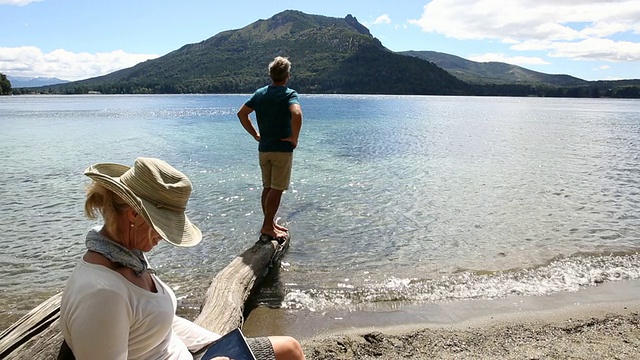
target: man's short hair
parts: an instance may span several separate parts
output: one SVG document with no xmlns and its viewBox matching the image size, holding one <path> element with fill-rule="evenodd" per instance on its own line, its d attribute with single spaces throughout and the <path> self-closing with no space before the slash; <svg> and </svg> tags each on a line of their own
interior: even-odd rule
<svg viewBox="0 0 640 360">
<path fill-rule="evenodd" d="M 274 58 L 274 59 L 269 65 L 269 76 L 273 82 L 280 82 L 285 80 L 289 74 L 291 68 L 291 64 L 289 60 L 284 57 L 279 56 Z"/>
</svg>

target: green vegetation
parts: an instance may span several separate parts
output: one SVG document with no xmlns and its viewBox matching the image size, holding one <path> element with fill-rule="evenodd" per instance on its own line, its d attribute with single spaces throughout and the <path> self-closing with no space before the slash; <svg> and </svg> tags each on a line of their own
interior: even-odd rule
<svg viewBox="0 0 640 360">
<path fill-rule="evenodd" d="M 7 78 L 5 74 L 0 73 L 0 95 L 8 95 L 12 94 L 12 90 L 11 83 Z"/>
<path fill-rule="evenodd" d="M 477 85 L 473 87 L 473 95 L 480 96 L 524 96 L 549 97 L 597 98 L 601 97 L 616 98 L 640 98 L 640 85 L 629 86 L 621 85 L 610 86 L 598 85 L 597 82 L 588 82 L 588 84 L 583 86 L 572 86 L 568 87 L 554 86 L 546 84 L 532 85 L 506 84 L 491 84 Z"/>
<path fill-rule="evenodd" d="M 416 57 L 429 61 L 446 70 L 464 81 L 474 84 L 544 84 L 558 86 L 578 86 L 587 85 L 587 81 L 567 75 L 552 75 L 533 71 L 514 65 L 497 62 L 489 62 L 483 63 L 471 61 L 460 57 L 448 54 L 431 51 L 407 51 L 399 53 L 401 54 Z"/>
<path fill-rule="evenodd" d="M 430 51 L 406 51 L 401 54 L 429 61 L 446 70 L 455 76 L 472 85 L 474 95 L 511 96 L 569 97 L 587 97 L 640 98 L 640 80 L 600 81 L 588 81 L 567 75 L 554 75 L 537 72 L 514 65 L 496 62 L 481 63 L 467 60 L 460 57 L 448 54 Z"/>
<path fill-rule="evenodd" d="M 302 93 L 453 95 L 499 96 L 523 96 L 638 97 L 640 80 L 631 83 L 605 82 L 590 82 L 565 75 L 548 75 L 501 63 L 479 64 L 450 55 L 431 52 L 396 53 L 389 50 L 370 34 L 368 30 L 350 15 L 342 19 L 308 14 L 289 10 L 275 15 L 271 19 L 257 21 L 243 28 L 222 32 L 202 42 L 186 45 L 161 57 L 103 76 L 80 81 L 37 88 L 14 89 L 14 94 L 34 92 L 68 94 L 83 94 L 94 92 L 106 94 L 245 93 L 249 93 L 268 83 L 267 65 L 276 55 L 287 56 L 292 62 L 292 79 L 289 85 Z"/>
<path fill-rule="evenodd" d="M 147 61 L 132 67 L 103 76 L 81 81 L 38 88 L 36 90 L 51 93 L 80 94 L 95 91 L 105 94 L 138 93 L 249 93 L 269 82 L 267 65 L 277 55 L 287 56 L 292 62 L 292 79 L 289 85 L 302 93 L 424 94 L 466 94 L 468 85 L 442 69 L 428 62 L 394 53 L 388 50 L 351 16 L 341 19 L 307 14 L 297 11 L 284 11 L 267 20 L 260 20 L 241 29 L 222 32 L 200 43 L 190 44 L 156 59 Z"/>
</svg>

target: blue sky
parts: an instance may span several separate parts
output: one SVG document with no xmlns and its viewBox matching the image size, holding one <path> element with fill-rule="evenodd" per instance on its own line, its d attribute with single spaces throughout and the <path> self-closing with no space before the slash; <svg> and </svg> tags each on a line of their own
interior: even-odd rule
<svg viewBox="0 0 640 360">
<path fill-rule="evenodd" d="M 343 18 L 349 13 L 362 22 L 381 43 L 392 51 L 417 50 L 439 51 L 476 61 L 497 61 L 515 64 L 533 70 L 551 74 L 567 74 L 587 80 L 640 79 L 640 0 L 313 0 L 280 0 L 276 2 L 252 0 L 219 1 L 215 0 L 102 0 L 0 0 L 0 15 L 5 29 L 0 33 L 0 72 L 10 76 L 39 77 L 55 77 L 67 80 L 78 80 L 106 74 L 170 52 L 186 44 L 199 42 L 226 30 L 238 29 L 260 19 L 266 19 L 284 10 L 291 9 L 313 14 Z"/>
</svg>

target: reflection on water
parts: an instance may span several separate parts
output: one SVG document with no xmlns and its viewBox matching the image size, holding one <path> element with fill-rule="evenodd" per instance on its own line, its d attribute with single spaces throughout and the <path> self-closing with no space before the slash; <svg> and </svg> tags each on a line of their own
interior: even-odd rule
<svg viewBox="0 0 640 360">
<path fill-rule="evenodd" d="M 387 301 L 432 301 L 568 291 L 602 281 L 639 278 L 640 214 L 640 103 L 629 100 L 378 96 L 306 96 L 302 97 L 305 119 L 299 147 L 295 154 L 291 188 L 285 193 L 279 217 L 291 228 L 292 241 L 279 276 L 283 290 L 282 305 L 291 309 L 314 310 Z M 247 96 L 15 96 L 0 102 L 0 164 L 3 169 L 0 231 L 4 237 L 0 259 L 0 306 L 12 320 L 60 289 L 84 248 L 84 233 L 94 224 L 82 218 L 84 169 L 94 162 L 109 161 L 130 164 L 136 156 L 159 156 L 189 175 L 195 187 L 188 216 L 202 228 L 206 241 L 192 249 L 178 249 L 162 244 L 148 255 L 166 283 L 173 284 L 185 312 L 197 307 L 211 277 L 256 240 L 261 218 L 257 145 L 238 124 L 235 112 Z M 274 294 L 266 294 L 261 300 L 274 305 Z"/>
</svg>

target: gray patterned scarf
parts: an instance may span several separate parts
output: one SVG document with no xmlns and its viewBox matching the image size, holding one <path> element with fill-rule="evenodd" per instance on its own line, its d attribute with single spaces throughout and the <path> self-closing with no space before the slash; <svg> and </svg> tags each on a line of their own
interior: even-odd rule
<svg viewBox="0 0 640 360">
<path fill-rule="evenodd" d="M 109 260 L 122 265 L 131 269 L 139 276 L 147 270 L 153 271 L 149 267 L 147 260 L 142 251 L 135 249 L 132 251 L 106 237 L 99 233 L 103 226 L 96 226 L 87 233 L 86 240 L 86 249 L 99 253 Z"/>
</svg>

